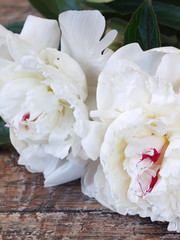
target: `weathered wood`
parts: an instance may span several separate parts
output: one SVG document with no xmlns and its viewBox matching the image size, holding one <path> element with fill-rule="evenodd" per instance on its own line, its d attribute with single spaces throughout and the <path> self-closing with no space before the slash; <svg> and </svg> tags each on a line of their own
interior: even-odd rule
<svg viewBox="0 0 180 240">
<path fill-rule="evenodd" d="M 97 239 L 112 240 L 117 239 L 128 240 L 175 239 L 180 239 L 180 234 L 167 232 L 167 223 L 151 222 L 149 218 L 141 218 L 137 216 L 123 216 L 106 209 L 93 199 L 90 199 L 81 193 L 80 181 L 71 182 L 60 186 L 47 188 L 43 188 L 43 178 L 42 174 L 31 174 L 22 166 L 17 165 L 18 155 L 10 144 L 5 146 L 0 146 L 0 236 L 0 240 L 19 239 L 44 239 L 61 239 L 65 240 L 72 239 Z M 27 0 L 0 0 L 0 24 L 7 24 L 16 21 L 24 21 L 28 14 L 40 15 L 30 5 Z"/>
<path fill-rule="evenodd" d="M 136 239 L 140 240 L 145 239 L 180 239 L 180 234 L 166 232 L 167 224 L 165 223 L 151 222 L 149 218 L 144 219 L 137 216 L 123 216 L 112 212 L 102 206 L 93 199 L 88 198 L 81 193 L 80 185 L 80 181 L 74 181 L 60 186 L 47 188 L 43 188 L 43 178 L 42 174 L 34 174 L 27 172 L 23 166 L 17 165 L 18 156 L 14 149 L 9 145 L 0 148 L 0 164 L 1 168 L 0 173 L 0 231 L 1 229 L 0 239 L 108 239 Z"/>
<path fill-rule="evenodd" d="M 6 219 L 2 225 L 2 231 L 4 239 L 25 239 L 94 239 L 115 239 L 130 240 L 134 239 L 138 240 L 147 239 L 178 239 L 178 234 L 168 234 L 165 236 L 162 235 L 162 231 L 164 231 L 165 227 L 159 224 L 157 224 L 155 229 L 153 229 L 153 223 L 147 223 L 147 220 L 144 219 L 143 221 L 138 218 L 134 217 L 127 217 L 125 220 L 124 217 L 117 214 L 103 214 L 99 212 L 58 212 L 44 213 L 40 212 L 32 213 L 16 213 L 4 213 L 0 214 L 0 217 Z M 137 223 L 132 225 L 132 221 Z"/>
<path fill-rule="evenodd" d="M 16 22 L 24 21 L 29 14 L 35 15 L 37 16 L 41 16 L 30 4 L 27 0 L 0 0 L 0 24 L 2 24 L 2 25 L 11 23 Z"/>
<path fill-rule="evenodd" d="M 1 211 L 41 211 L 74 210 L 81 210 L 82 208 L 85 210 L 101 210 L 106 209 L 94 200 L 90 200 L 89 198 L 85 196 L 81 193 L 80 182 L 76 181 L 55 187 L 47 188 L 43 188 L 43 178 L 42 174 L 34 174 L 30 173 L 22 166 L 17 166 L 17 161 L 18 157 L 14 150 L 9 150 L 6 148 L 0 151 L 0 164 L 1 168 L 0 173 L 0 205 Z M 87 201 L 85 206 L 83 208 L 83 203 Z"/>
</svg>

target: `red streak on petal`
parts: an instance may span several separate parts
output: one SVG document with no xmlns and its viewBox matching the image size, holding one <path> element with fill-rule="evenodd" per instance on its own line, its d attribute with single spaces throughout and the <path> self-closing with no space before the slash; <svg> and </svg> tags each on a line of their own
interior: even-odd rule
<svg viewBox="0 0 180 240">
<path fill-rule="evenodd" d="M 150 158 L 153 163 L 157 162 L 160 156 L 160 152 L 159 154 L 155 148 L 152 149 L 154 152 L 152 156 L 149 154 L 147 152 L 142 154 L 142 156 L 141 160 L 143 160 L 149 158 Z"/>
<path fill-rule="evenodd" d="M 160 153 L 154 148 L 150 149 L 153 150 L 153 154 L 150 153 L 150 151 L 148 151 L 144 153 L 142 153 L 142 157 L 138 163 L 137 162 L 137 167 L 139 166 L 140 162 L 141 162 L 147 159 L 151 160 L 151 164 L 148 166 L 140 168 L 142 170 L 144 170 L 142 174 L 143 175 L 139 175 L 137 181 L 138 179 L 138 183 L 142 192 L 142 196 L 144 196 L 148 193 L 151 192 L 158 179 L 158 174 L 160 170 L 160 165 L 156 171 L 156 175 L 154 178 L 153 176 L 148 180 L 145 178 L 150 174 L 147 172 L 150 167 L 153 171 L 153 168 L 157 165 L 158 167 L 158 160 L 160 159 L 161 151 Z M 142 176 L 143 178 L 143 179 L 141 178 Z"/>
<path fill-rule="evenodd" d="M 144 153 L 142 153 L 142 156 L 140 160 L 137 164 L 136 167 L 140 170 L 140 174 L 139 172 L 137 179 L 142 195 L 137 195 L 140 197 L 145 197 L 147 193 L 150 193 L 153 189 L 155 185 L 158 180 L 158 176 L 160 169 L 164 156 L 166 150 L 169 144 L 170 143 L 166 140 L 165 144 L 164 144 L 159 152 L 154 148 L 152 148 Z M 146 161 L 144 166 L 143 164 L 141 168 L 139 165 L 139 164 L 147 159 L 147 163 Z M 153 171 L 152 173 L 150 172 Z M 153 149 L 153 153 L 152 151 Z"/>
<path fill-rule="evenodd" d="M 146 191 L 147 192 L 149 192 L 147 193 L 151 192 L 158 179 L 158 174 L 160 170 L 160 169 L 156 172 L 156 176 L 151 178 L 151 181 L 149 187 Z"/>
<path fill-rule="evenodd" d="M 30 113 L 25 113 L 27 114 L 24 114 L 21 121 L 25 121 L 30 118 Z"/>
</svg>

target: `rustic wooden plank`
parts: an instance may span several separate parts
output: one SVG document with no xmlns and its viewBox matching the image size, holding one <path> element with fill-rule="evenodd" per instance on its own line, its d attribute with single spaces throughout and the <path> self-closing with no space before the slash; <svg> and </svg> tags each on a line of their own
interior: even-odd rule
<svg viewBox="0 0 180 240">
<path fill-rule="evenodd" d="M 0 173 L 0 231 L 1 229 L 0 239 L 24 239 L 24 235 L 28 239 L 116 239 L 155 239 L 180 239 L 180 234 L 172 233 L 167 232 L 167 223 L 152 223 L 148 217 L 144 219 L 137 216 L 123 216 L 112 212 L 102 206 L 93 199 L 88 198 L 81 193 L 80 185 L 80 181 L 75 181 L 59 186 L 47 188 L 43 188 L 43 178 L 42 174 L 31 174 L 22 166 L 17 165 L 18 156 L 14 149 L 9 144 L 0 148 L 0 164 L 1 168 Z"/>
<path fill-rule="evenodd" d="M 142 219 L 135 217 L 131 217 L 127 216 L 126 218 L 117 214 L 90 212 L 58 212 L 44 213 L 40 212 L 32 213 L 17 213 L 0 213 L 0 219 L 6 219 L 1 226 L 1 234 L 4 239 L 23 239 L 24 236 L 26 240 L 27 239 L 96 239 L 119 239 L 128 240 L 137 239 L 135 240 L 150 239 L 156 240 L 159 239 L 178 239 L 179 235 L 175 234 L 167 233 L 165 225 L 156 223 L 156 228 L 153 228 L 154 224 L 150 222 L 146 219 Z M 166 235 L 161 234 L 166 232 Z"/>
<path fill-rule="evenodd" d="M 16 22 L 24 21 L 29 14 L 35 15 L 37 16 L 41 16 L 30 4 L 27 0 L 0 0 L 0 24 L 2 24 L 2 25 L 11 23 Z"/>
<path fill-rule="evenodd" d="M 85 196 L 81 193 L 80 180 L 69 183 L 55 187 L 45 188 L 43 186 L 43 178 L 42 174 L 34 174 L 30 173 L 22 166 L 17 165 L 18 156 L 12 148 L 9 150 L 6 148 L 0 151 L 0 164 L 1 168 L 0 173 L 0 199 L 1 211 L 41 211 L 67 210 L 72 209 L 78 210 L 82 209 L 97 209 L 101 210 L 106 209 L 96 202 L 96 201 Z M 83 203 L 87 200 L 86 206 L 83 207 Z"/>
</svg>

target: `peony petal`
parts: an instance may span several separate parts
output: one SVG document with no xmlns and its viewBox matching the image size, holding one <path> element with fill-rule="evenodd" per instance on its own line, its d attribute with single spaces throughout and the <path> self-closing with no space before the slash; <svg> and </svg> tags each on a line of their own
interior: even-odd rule
<svg viewBox="0 0 180 240">
<path fill-rule="evenodd" d="M 61 43 L 62 41 L 61 50 L 67 52 L 68 52 L 73 55 L 73 51 L 76 51 L 81 49 L 82 52 L 87 52 L 95 46 L 99 41 L 104 31 L 105 27 L 105 20 L 104 18 L 99 11 L 95 10 L 93 11 L 68 11 L 60 14 L 59 17 L 60 27 L 62 31 L 62 36 Z M 77 49 L 73 49 L 75 48 L 75 45 Z"/>
<path fill-rule="evenodd" d="M 152 51 L 164 53 L 166 54 L 171 53 L 179 53 L 179 49 L 174 47 L 168 46 L 170 47 L 164 47 L 156 48 L 148 50 L 148 51 Z"/>
<path fill-rule="evenodd" d="M 23 165 L 27 168 L 27 170 L 34 173 L 35 172 L 42 172 L 45 174 L 43 175 L 48 175 L 52 173 L 55 170 L 59 160 L 55 157 L 44 152 L 42 147 L 38 145 L 32 145 L 34 146 L 29 146 L 22 151 L 20 155 L 20 157 L 18 161 L 18 164 Z"/>
<path fill-rule="evenodd" d="M 7 38 L 8 49 L 10 54 L 14 61 L 19 62 L 24 56 L 29 55 L 36 55 L 35 49 L 34 49 L 32 45 L 25 41 L 19 38 L 17 35 L 13 34 L 9 34 Z"/>
<path fill-rule="evenodd" d="M 1 41 L 6 41 L 7 36 L 10 32 L 11 34 L 11 32 L 1 25 L 0 26 L 0 41 L 3 42 Z"/>
<path fill-rule="evenodd" d="M 97 51 L 101 53 L 111 44 L 116 37 L 117 33 L 117 32 L 116 30 L 112 30 L 108 32 L 102 40 L 99 40 L 101 41 L 97 44 L 96 48 L 96 52 Z"/>
<path fill-rule="evenodd" d="M 94 86 L 89 86 L 88 89 L 88 96 L 86 101 L 85 102 L 85 103 L 88 107 L 89 112 L 95 109 L 97 109 L 96 98 L 96 92 L 97 88 Z"/>
<path fill-rule="evenodd" d="M 61 46 L 61 50 L 67 53 L 76 60 L 80 64 L 86 75 L 88 83 L 88 85 L 93 86 L 97 86 L 97 78 L 99 74 L 107 60 L 107 55 L 109 58 L 109 54 L 102 54 L 102 52 L 114 39 L 117 33 L 117 32 L 113 31 L 108 34 L 105 38 L 100 41 L 100 39 L 104 31 L 105 25 L 105 20 L 99 11 L 95 10 L 93 11 L 68 11 L 59 15 L 60 27 L 62 31 Z"/>
<path fill-rule="evenodd" d="M 62 95 L 59 93 L 64 92 L 62 93 L 69 91 L 69 89 L 72 89 L 71 94 L 68 95 L 72 95 L 73 92 L 84 101 L 86 99 L 87 95 L 87 91 L 86 78 L 84 73 L 78 63 L 72 58 L 66 54 L 62 52 L 57 51 L 56 49 L 52 49 L 48 48 L 48 49 L 43 50 L 40 52 L 40 56 L 46 65 L 41 66 L 44 75 L 48 75 L 49 78 L 53 78 L 48 83 L 57 95 Z M 56 68 L 48 67 L 47 65 L 50 65 L 55 67 Z M 62 89 L 64 85 L 65 89 Z M 69 85 L 68 87 L 66 86 Z"/>
<path fill-rule="evenodd" d="M 7 46 L 7 38 L 8 34 L 12 33 L 9 31 L 1 25 L 0 26 L 0 58 L 8 60 L 12 60 L 12 59 L 9 53 Z"/>
<path fill-rule="evenodd" d="M 49 137 L 48 142 L 47 144 L 44 144 L 44 148 L 47 153 L 53 154 L 53 155 L 62 159 L 68 156 L 69 152 L 74 140 L 74 131 L 73 133 L 72 128 L 74 121 L 74 119 L 72 115 L 72 111 L 70 109 L 66 109 L 64 110 L 65 114 L 62 118 L 60 123 L 59 125 L 58 123 L 59 127 L 56 127 L 51 133 Z"/>
<path fill-rule="evenodd" d="M 119 59 L 115 59 L 112 61 L 108 61 L 105 67 L 99 76 L 98 82 L 97 93 L 97 104 L 98 110 L 118 111 L 121 112 L 125 110 L 129 110 L 149 102 L 151 97 L 148 91 L 147 84 L 149 77 L 146 73 L 135 64 L 128 62 L 130 61 Z"/>
<path fill-rule="evenodd" d="M 174 66 L 180 66 L 180 49 L 178 53 L 176 53 L 166 54 L 162 59 L 161 63 L 160 63 L 156 73 L 156 77 L 157 76 L 163 80 L 161 81 L 164 81 L 169 82 L 173 84 L 173 89 L 174 87 L 175 92 L 179 92 L 180 86 L 180 68 Z"/>
<path fill-rule="evenodd" d="M 120 49 L 115 52 L 109 60 L 107 64 L 111 63 L 109 62 L 114 62 L 119 59 L 131 61 L 137 65 L 150 75 L 155 75 L 157 68 L 164 54 L 163 52 L 151 51 L 142 51 L 138 43 L 132 43 L 120 48 Z"/>
<path fill-rule="evenodd" d="M 149 136 L 142 138 L 138 138 L 134 137 L 129 139 L 128 144 L 124 152 L 126 156 L 128 158 L 136 156 L 137 153 L 143 153 L 149 151 L 149 149 L 154 149 L 154 148 L 159 152 L 160 152 L 162 147 L 165 142 L 165 138 L 163 137 L 152 135 L 153 136 Z"/>
<path fill-rule="evenodd" d="M 2 76 L 3 76 L 3 72 L 6 68 L 6 70 L 10 67 L 14 67 L 15 66 L 14 62 L 13 62 L 9 59 L 10 60 L 5 59 L 1 58 L 3 59 L 0 58 L 0 71 L 2 71 L 1 75 L 0 74 L 0 78 L 4 78 Z M 9 74 L 9 71 L 8 72 Z"/>
<path fill-rule="evenodd" d="M 21 39 L 27 42 L 33 46 L 36 51 L 39 51 L 43 49 L 48 47 L 57 48 L 59 47 L 60 37 L 60 32 L 58 24 L 56 20 L 51 20 L 38 17 L 29 15 L 26 20 L 24 26 L 20 35 L 20 39 Z"/>
<path fill-rule="evenodd" d="M 60 163 L 60 166 L 57 167 L 56 170 L 49 175 L 45 175 L 45 179 L 44 186 L 47 187 L 54 186 L 68 182 L 75 180 L 81 177 L 83 172 L 83 168 L 76 165 L 69 161 L 65 160 Z"/>
<path fill-rule="evenodd" d="M 10 139 L 12 144 L 16 150 L 19 154 L 27 147 L 27 145 L 24 141 L 20 140 L 18 140 L 15 133 L 14 128 L 10 128 Z"/>
<path fill-rule="evenodd" d="M 12 61 L 4 59 L 1 59 L 0 57 L 0 90 L 4 84 L 9 80 L 8 77 L 10 74 L 11 73 L 13 72 L 15 67 L 16 67 L 16 64 Z"/>
<path fill-rule="evenodd" d="M 92 159 L 92 160 L 96 160 L 99 157 L 100 153 L 100 148 L 103 141 L 104 135 L 106 128 L 106 126 L 100 122 L 84 120 L 85 121 L 78 121 L 75 125 L 75 130 L 78 136 L 79 135 L 82 139 L 82 141 L 81 141 L 83 149 L 84 149 L 88 157 Z"/>
<path fill-rule="evenodd" d="M 97 171 L 98 167 L 100 164 L 100 162 L 98 161 L 91 162 L 93 161 L 89 162 L 89 163 L 85 169 L 84 173 L 81 180 L 81 187 L 83 194 L 87 195 L 89 197 L 95 197 L 95 195 L 98 190 L 100 191 L 100 189 L 97 189 L 95 183 L 94 178 Z M 106 182 L 105 180 L 104 183 Z"/>
<path fill-rule="evenodd" d="M 24 101 L 26 96 L 27 91 L 32 88 L 38 85 L 39 83 L 36 78 L 32 78 L 28 77 L 30 78 L 18 78 L 11 81 L 8 81 L 0 90 L 0 113 L 4 118 L 7 121 L 11 121 L 12 118 L 19 112 L 21 105 Z"/>
<path fill-rule="evenodd" d="M 92 161 L 90 162 L 89 163 L 85 169 L 85 170 L 81 179 L 81 187 L 83 194 L 87 195 L 89 197 L 93 197 L 97 200 L 104 206 L 111 209 L 111 210 L 115 211 L 114 204 L 115 206 L 114 200 L 112 197 L 110 188 L 108 182 L 105 177 L 102 167 L 98 159 L 97 161 L 93 162 Z"/>
</svg>

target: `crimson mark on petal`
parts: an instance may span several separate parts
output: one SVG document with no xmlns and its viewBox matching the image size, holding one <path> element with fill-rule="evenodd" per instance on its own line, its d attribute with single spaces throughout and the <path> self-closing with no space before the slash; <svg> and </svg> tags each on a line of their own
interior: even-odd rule
<svg viewBox="0 0 180 240">
<path fill-rule="evenodd" d="M 25 121 L 29 119 L 30 117 L 30 113 L 25 113 L 27 114 L 24 114 L 21 121 Z"/>
<path fill-rule="evenodd" d="M 156 176 L 151 178 L 151 181 L 149 187 L 146 191 L 147 192 L 151 192 L 158 179 L 158 174 L 160 170 L 160 169 L 156 172 Z"/>
<path fill-rule="evenodd" d="M 145 159 L 150 158 L 153 163 L 157 162 L 158 158 L 159 160 L 160 154 L 160 152 L 159 154 L 155 148 L 151 149 L 154 151 L 153 155 L 148 154 L 148 151 L 147 153 L 143 153 L 142 156 L 141 161 Z"/>
<path fill-rule="evenodd" d="M 142 157 L 138 163 L 137 162 L 137 167 L 138 167 L 140 171 L 142 171 L 138 176 L 137 180 L 141 190 L 142 194 L 143 195 L 139 197 L 142 197 L 146 195 L 146 194 L 151 192 L 156 183 L 158 179 L 158 174 L 160 170 L 160 161 L 158 161 L 160 158 L 161 152 L 160 150 L 160 154 L 155 148 L 153 148 L 148 151 L 144 153 L 142 153 Z M 139 168 L 139 164 L 146 161 L 146 160 L 150 162 L 146 162 L 145 166 L 140 168 Z"/>
</svg>

